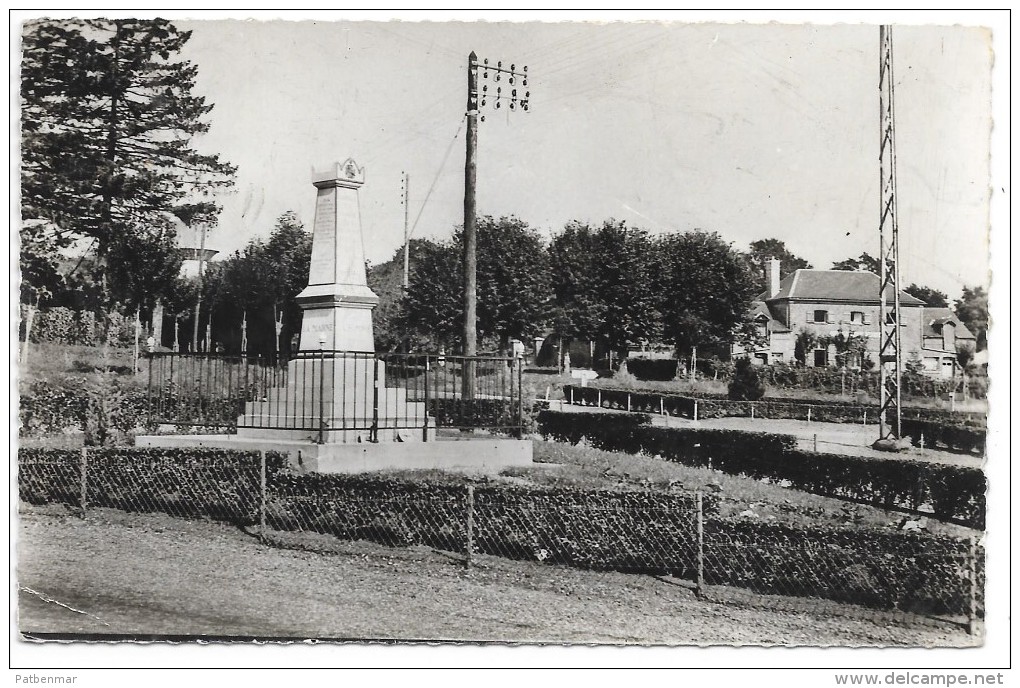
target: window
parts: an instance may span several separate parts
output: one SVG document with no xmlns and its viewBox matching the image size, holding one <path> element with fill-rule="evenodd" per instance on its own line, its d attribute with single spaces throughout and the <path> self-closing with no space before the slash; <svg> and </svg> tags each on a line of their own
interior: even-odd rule
<svg viewBox="0 0 1020 688">
<path fill-rule="evenodd" d="M 758 362 L 759 365 L 768 365 L 768 353 L 758 353 L 760 354 L 755 354 L 755 358 Z"/>
<path fill-rule="evenodd" d="M 823 367 L 827 365 L 827 351 L 824 349 L 815 349 L 814 352 L 814 367 Z"/>
<path fill-rule="evenodd" d="M 828 322 L 828 311 L 824 310 L 814 310 L 814 323 L 824 323 Z"/>
<path fill-rule="evenodd" d="M 776 352 L 772 354 L 774 359 L 777 361 L 782 361 L 785 355 L 781 352 Z"/>
<path fill-rule="evenodd" d="M 864 324 L 864 313 L 860 311 L 852 311 L 850 315 L 850 322 L 853 324 Z"/>
</svg>

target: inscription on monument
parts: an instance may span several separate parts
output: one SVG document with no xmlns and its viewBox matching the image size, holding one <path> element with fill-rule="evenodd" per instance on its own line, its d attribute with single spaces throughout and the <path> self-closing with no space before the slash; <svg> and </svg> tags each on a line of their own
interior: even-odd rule
<svg viewBox="0 0 1020 688">
<path fill-rule="evenodd" d="M 336 229 L 337 225 L 336 218 L 336 188 L 318 189 L 317 196 L 315 218 L 313 231 L 315 239 L 310 264 L 309 284 L 330 284 L 335 282 L 335 275 Z"/>
</svg>

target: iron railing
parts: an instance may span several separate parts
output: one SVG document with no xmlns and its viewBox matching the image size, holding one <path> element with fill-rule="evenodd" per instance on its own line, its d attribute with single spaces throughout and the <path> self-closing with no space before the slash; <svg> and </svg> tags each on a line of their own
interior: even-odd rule
<svg viewBox="0 0 1020 688">
<path fill-rule="evenodd" d="M 420 432 L 422 440 L 433 439 L 436 428 L 483 429 L 504 434 L 520 435 L 523 425 L 522 366 L 518 358 L 494 356 L 463 357 L 442 354 L 321 351 L 300 351 L 288 357 L 247 354 L 236 355 L 168 352 L 151 353 L 148 357 L 148 425 L 165 425 L 230 433 L 272 430 L 307 436 L 317 441 L 379 440 L 388 434 Z"/>
</svg>

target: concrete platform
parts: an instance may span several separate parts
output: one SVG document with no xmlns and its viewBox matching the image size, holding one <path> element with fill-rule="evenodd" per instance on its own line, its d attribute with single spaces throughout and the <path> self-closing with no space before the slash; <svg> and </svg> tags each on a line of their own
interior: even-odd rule
<svg viewBox="0 0 1020 688">
<path fill-rule="evenodd" d="M 154 435 L 136 437 L 136 447 L 202 447 L 287 452 L 292 468 L 304 472 L 341 473 L 360 473 L 376 471 L 440 469 L 492 474 L 509 467 L 533 465 L 533 448 L 531 440 L 518 440 L 476 435 L 455 439 L 438 439 L 434 441 L 317 444 L 305 441 L 263 438 L 246 438 L 233 435 Z"/>
</svg>

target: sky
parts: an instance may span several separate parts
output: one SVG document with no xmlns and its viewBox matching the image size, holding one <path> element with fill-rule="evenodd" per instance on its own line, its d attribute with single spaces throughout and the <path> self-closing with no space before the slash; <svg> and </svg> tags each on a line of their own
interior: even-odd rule
<svg viewBox="0 0 1020 688">
<path fill-rule="evenodd" d="M 716 231 L 740 250 L 756 239 L 776 237 L 819 269 L 862 252 L 878 254 L 878 27 L 874 24 L 744 24 L 664 22 L 502 22 L 175 20 L 178 27 L 194 31 L 183 55 L 199 67 L 196 91 L 214 104 L 210 130 L 196 145 L 238 166 L 235 190 L 220 199 L 224 209 L 208 243 L 225 254 L 269 233 L 281 213 L 293 209 L 309 227 L 315 210 L 311 171 L 351 157 L 366 168 L 367 180 L 360 193 L 367 260 L 375 264 L 387 260 L 401 247 L 404 233 L 403 173 L 409 174 L 409 215 L 414 237 L 445 239 L 462 220 L 467 54 L 529 67 L 530 111 L 486 108 L 479 128 L 477 201 L 480 214 L 516 215 L 548 237 L 572 220 L 599 223 L 612 217 L 656 234 L 697 229 Z M 988 282 L 988 235 L 991 33 L 981 27 L 896 25 L 893 32 L 902 277 L 958 296 L 962 286 Z"/>
</svg>

